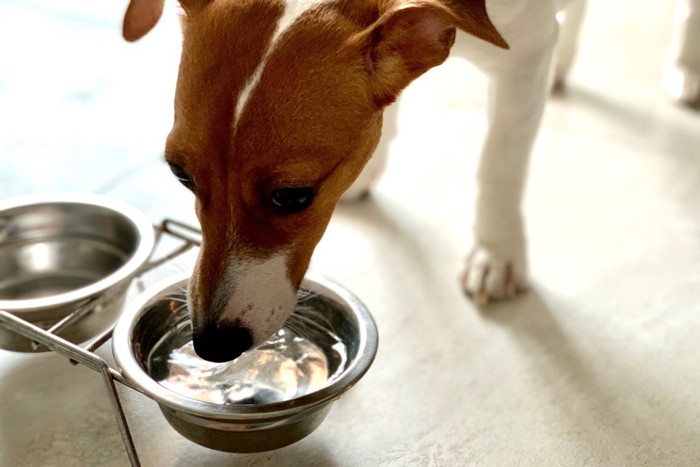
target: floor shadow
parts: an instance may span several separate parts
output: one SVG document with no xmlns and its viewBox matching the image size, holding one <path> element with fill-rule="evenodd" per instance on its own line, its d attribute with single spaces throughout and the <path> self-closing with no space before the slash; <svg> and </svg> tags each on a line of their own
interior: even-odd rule
<svg viewBox="0 0 700 467">
<path fill-rule="evenodd" d="M 700 112 L 694 112 L 686 108 L 673 106 L 665 101 L 661 101 L 661 96 L 656 99 L 649 99 L 635 104 L 631 102 L 583 86 L 569 85 L 565 91 L 553 95 L 554 100 L 565 101 L 571 105 L 588 109 L 596 113 L 596 119 L 600 122 L 610 122 L 610 128 L 622 128 L 646 140 L 654 138 L 664 141 L 675 142 L 681 141 L 688 143 L 688 147 L 700 147 L 700 133 L 697 128 L 700 121 Z"/>
<path fill-rule="evenodd" d="M 388 198 L 377 194 L 371 194 L 359 201 L 339 204 L 334 215 L 339 219 L 351 220 L 358 230 L 363 232 L 368 238 L 376 239 L 376 244 L 381 246 L 386 245 L 391 246 L 393 255 L 401 257 L 406 270 L 419 276 L 418 280 L 425 285 L 425 291 L 432 290 L 437 286 L 436 281 L 440 280 L 441 275 L 435 269 L 435 255 L 438 254 L 443 244 L 441 234 L 437 227 L 432 230 L 413 215 Z M 430 229 L 425 242 L 418 233 L 419 229 L 423 231 Z M 383 261 L 375 261 L 373 266 L 381 266 Z M 450 268 L 453 264 L 445 264 L 443 268 Z M 392 275 L 396 270 L 394 266 L 390 267 Z"/>
<path fill-rule="evenodd" d="M 571 429 L 562 433 L 569 441 L 574 440 L 590 453 L 598 453 L 602 446 L 619 446 L 628 449 L 652 449 L 648 445 L 658 431 L 670 426 L 679 433 L 689 436 L 699 431 L 694 425 L 692 413 L 683 413 L 671 410 L 659 411 L 658 423 L 648 424 L 648 414 L 644 418 L 637 412 L 639 404 L 660 397 L 643 373 L 643 363 L 636 361 L 631 366 L 619 353 L 611 352 L 605 355 L 604 372 L 601 368 L 601 352 L 609 351 L 609 335 L 607 345 L 603 345 L 604 338 L 593 325 L 584 329 L 561 325 L 575 310 L 566 309 L 566 304 L 558 304 L 556 308 L 551 307 L 536 290 L 531 290 L 515 301 L 499 303 L 480 311 L 482 318 L 507 332 L 509 338 L 515 343 L 537 381 L 536 385 L 538 392 L 549 391 L 548 398 L 561 413 L 561 419 L 569 423 Z M 629 399 L 633 394 L 636 402 L 631 404 Z M 610 374 L 616 375 L 613 382 Z"/>
<path fill-rule="evenodd" d="M 596 125 L 607 130 L 612 137 L 623 140 L 627 145 L 641 149 L 646 154 L 650 147 L 653 153 L 667 162 L 670 174 L 666 177 L 673 181 L 664 187 L 663 197 L 674 201 L 680 209 L 686 212 L 686 219 L 695 223 L 695 231 L 700 227 L 700 217 L 697 213 L 697 207 L 700 202 L 700 191 L 696 189 L 700 182 L 700 112 L 694 112 L 686 108 L 674 106 L 659 95 L 658 100 L 648 99 L 642 102 L 631 102 L 581 86 L 570 86 L 563 97 L 573 106 L 582 107 L 595 113 Z"/>
</svg>

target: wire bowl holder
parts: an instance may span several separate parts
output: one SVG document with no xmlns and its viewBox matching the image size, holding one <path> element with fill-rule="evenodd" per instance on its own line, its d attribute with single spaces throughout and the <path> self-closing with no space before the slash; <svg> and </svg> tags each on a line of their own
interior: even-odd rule
<svg viewBox="0 0 700 467">
<path fill-rule="evenodd" d="M 75 365 L 80 364 L 99 372 L 103 379 L 109 399 L 115 414 L 118 427 L 131 465 L 135 467 L 141 465 L 118 393 L 115 385 L 116 381 L 130 388 L 141 392 L 127 381 L 121 372 L 110 367 L 103 358 L 94 353 L 111 338 L 114 326 L 110 328 L 83 345 L 77 345 L 57 335 L 58 333 L 66 330 L 87 316 L 102 303 L 111 299 L 118 291 L 112 288 L 99 297 L 87 301 L 51 327 L 45 330 L 6 311 L 0 310 L 0 325 L 13 332 L 32 340 L 32 346 L 35 350 L 42 346 L 68 358 Z M 149 260 L 130 277 L 130 285 L 146 273 L 174 259 L 192 249 L 201 245 L 201 232 L 195 227 L 170 219 L 164 219 L 160 225 L 155 226 L 155 242 Z M 181 244 L 158 258 L 153 258 L 166 235 L 176 240 Z"/>
</svg>

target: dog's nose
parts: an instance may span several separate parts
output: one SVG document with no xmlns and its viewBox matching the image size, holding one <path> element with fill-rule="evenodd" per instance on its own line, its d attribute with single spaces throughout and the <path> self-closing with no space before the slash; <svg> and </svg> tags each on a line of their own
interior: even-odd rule
<svg viewBox="0 0 700 467">
<path fill-rule="evenodd" d="M 230 361 L 238 357 L 252 346 L 253 340 L 250 331 L 246 328 L 239 325 L 229 325 L 215 326 L 206 326 L 201 330 L 195 330 L 193 337 L 194 350 L 200 358 L 212 362 L 223 362 Z"/>
</svg>

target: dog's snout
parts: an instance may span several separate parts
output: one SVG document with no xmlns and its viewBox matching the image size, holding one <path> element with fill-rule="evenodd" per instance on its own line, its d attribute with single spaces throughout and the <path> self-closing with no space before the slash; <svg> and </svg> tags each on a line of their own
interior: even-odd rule
<svg viewBox="0 0 700 467">
<path fill-rule="evenodd" d="M 206 326 L 200 330 L 196 330 L 193 334 L 193 342 L 195 351 L 200 358 L 212 362 L 223 362 L 230 361 L 240 356 L 242 353 L 251 348 L 253 341 L 251 333 L 248 329 L 238 324 L 224 324 L 217 326 L 212 325 Z"/>
</svg>

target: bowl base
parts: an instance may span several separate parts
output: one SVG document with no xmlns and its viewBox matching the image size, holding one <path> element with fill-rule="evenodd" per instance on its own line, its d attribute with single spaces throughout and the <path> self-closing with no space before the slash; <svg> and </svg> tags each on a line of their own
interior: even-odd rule
<svg viewBox="0 0 700 467">
<path fill-rule="evenodd" d="M 202 446 L 219 451 L 235 453 L 255 453 L 278 449 L 292 444 L 301 440 L 313 432 L 321 423 L 328 413 L 332 405 L 331 401 L 315 410 L 295 419 L 280 420 L 276 423 L 266 424 L 257 429 L 251 429 L 247 424 L 240 424 L 240 430 L 231 429 L 232 425 L 227 425 L 225 429 L 217 429 L 216 426 L 224 426 L 219 422 L 211 420 L 211 426 L 203 426 L 199 424 L 208 422 L 204 419 L 181 413 L 164 406 L 160 406 L 161 410 L 169 424 L 179 433 L 186 438 Z"/>
</svg>

